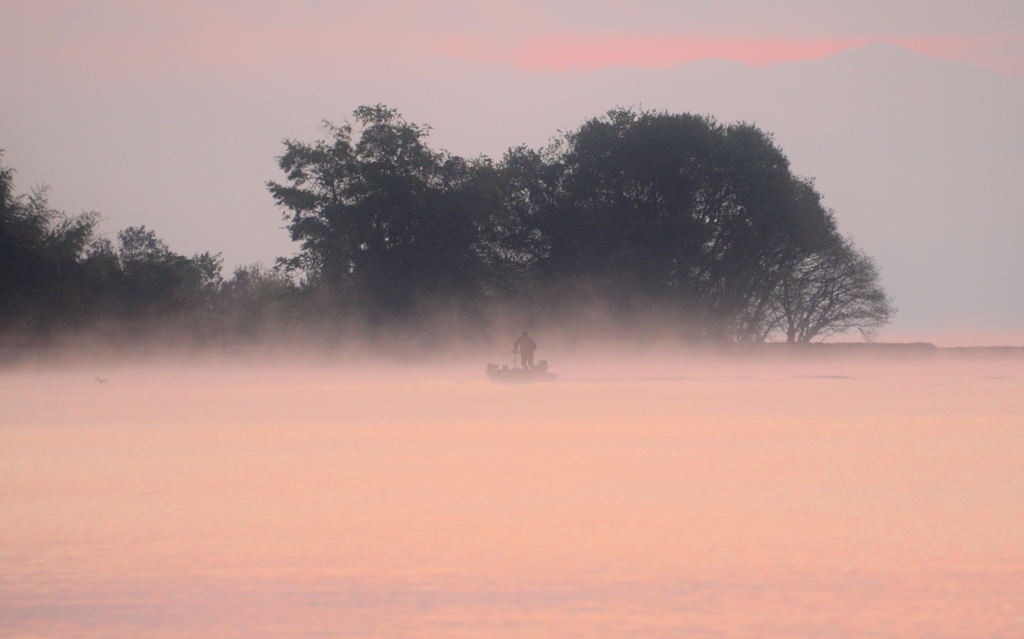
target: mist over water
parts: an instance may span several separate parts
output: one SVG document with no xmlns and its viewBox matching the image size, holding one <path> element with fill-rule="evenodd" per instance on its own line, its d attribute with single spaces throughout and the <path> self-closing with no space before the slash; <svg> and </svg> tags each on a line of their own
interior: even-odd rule
<svg viewBox="0 0 1024 639">
<path fill-rule="evenodd" d="M 1019 636 L 1024 625 L 1024 358 L 723 356 L 697 352 L 546 351 L 561 379 L 556 384 L 505 386 L 485 382 L 484 363 L 503 363 L 504 349 L 395 364 L 361 357 L 186 359 L 24 366 L 0 372 L 0 634 L 6 637 L 516 637 Z"/>
<path fill-rule="evenodd" d="M 660 0 L 371 3 L 265 0 L 165 3 L 6 0 L 0 8 L 0 155 L 0 639 L 255 638 L 905 638 L 1024 637 L 1024 183 L 1024 2 L 805 3 L 685 3 Z M 517 371 L 510 347 L 526 328 L 539 344 L 537 372 Z"/>
</svg>

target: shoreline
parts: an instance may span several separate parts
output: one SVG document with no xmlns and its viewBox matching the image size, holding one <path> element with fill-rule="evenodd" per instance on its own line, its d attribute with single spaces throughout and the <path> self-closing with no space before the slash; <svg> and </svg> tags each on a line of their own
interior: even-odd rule
<svg viewBox="0 0 1024 639">
<path fill-rule="evenodd" d="M 168 364 L 190 366 L 220 363 L 256 364 L 273 362 L 316 366 L 377 367 L 383 365 L 413 366 L 467 364 L 492 360 L 506 350 L 503 344 L 494 342 L 456 343 L 426 345 L 409 341 L 404 343 L 376 344 L 345 340 L 323 342 L 315 340 L 276 340 L 230 344 L 187 344 L 144 340 L 117 344 L 80 344 L 68 343 L 31 348 L 0 350 L 0 373 L 34 368 L 154 365 Z M 724 362 L 756 362 L 872 360 L 917 362 L 938 361 L 1024 361 L 1024 346 L 966 346 L 944 347 L 927 342 L 852 342 L 797 344 L 784 343 L 730 344 L 656 340 L 644 342 L 596 340 L 585 345 L 548 340 L 544 359 L 583 361 L 629 359 L 669 362 L 678 361 L 720 360 Z"/>
</svg>

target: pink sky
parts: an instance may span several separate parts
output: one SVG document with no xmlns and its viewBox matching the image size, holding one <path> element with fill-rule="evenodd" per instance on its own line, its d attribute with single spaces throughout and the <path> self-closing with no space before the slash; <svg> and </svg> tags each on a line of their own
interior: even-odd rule
<svg viewBox="0 0 1024 639">
<path fill-rule="evenodd" d="M 1002 54 L 999 45 L 1014 41 L 1007 37 L 930 36 L 885 38 L 860 36 L 829 38 L 717 38 L 621 33 L 554 33 L 527 37 L 513 44 L 504 44 L 492 38 L 480 37 L 452 37 L 442 40 L 438 48 L 443 54 L 463 59 L 511 63 L 526 70 L 551 72 L 588 71 L 609 67 L 663 68 L 697 60 L 711 58 L 727 59 L 755 67 L 790 61 L 818 59 L 874 42 L 890 42 L 929 56 L 965 61 L 1016 75 L 1024 75 L 1024 63 L 1013 56 Z"/>
<path fill-rule="evenodd" d="M 21 62 L 26 73 L 34 67 L 88 67 L 105 74 L 142 68 L 149 72 L 202 73 L 212 68 L 246 69 L 257 73 L 342 74 L 360 67 L 389 68 L 426 57 L 453 58 L 515 65 L 524 70 L 547 72 L 589 71 L 607 67 L 661 68 L 704 58 L 722 58 L 757 67 L 785 61 L 816 59 L 873 42 L 891 42 L 931 56 L 960 60 L 1024 77 L 1024 11 L 1008 3 L 903 2 L 870 11 L 853 2 L 812 3 L 795 0 L 772 3 L 770 8 L 741 0 L 713 3 L 641 1 L 549 2 L 472 3 L 459 0 L 357 4 L 324 0 L 293 3 L 263 0 L 245 2 L 143 4 L 114 0 L 102 2 L 28 2 L 13 0 L 5 10 L 7 25 L 0 46 L 3 57 Z"/>
</svg>

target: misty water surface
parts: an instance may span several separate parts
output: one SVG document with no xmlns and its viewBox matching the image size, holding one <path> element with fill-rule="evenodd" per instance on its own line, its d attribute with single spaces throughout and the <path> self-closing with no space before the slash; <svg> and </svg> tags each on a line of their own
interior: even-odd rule
<svg viewBox="0 0 1024 639">
<path fill-rule="evenodd" d="M 500 387 L 483 381 L 482 362 L 392 367 L 351 363 L 189 363 L 23 368 L 0 373 L 0 636 L 17 637 L 1014 637 L 1024 636 L 1024 361 L 711 360 L 691 358 L 621 362 L 612 357 L 567 361 L 557 385 Z"/>
</svg>

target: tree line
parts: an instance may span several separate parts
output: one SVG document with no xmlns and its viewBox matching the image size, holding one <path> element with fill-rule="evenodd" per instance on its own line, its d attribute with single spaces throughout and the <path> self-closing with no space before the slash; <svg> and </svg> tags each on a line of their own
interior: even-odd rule
<svg viewBox="0 0 1024 639">
<path fill-rule="evenodd" d="M 428 146 L 429 127 L 407 122 L 396 110 L 380 105 L 357 108 L 350 124 L 323 123 L 323 137 L 313 141 L 286 140 L 278 163 L 285 176 L 266 185 L 287 220 L 287 229 L 299 250 L 270 267 L 242 266 L 224 280 L 220 254 L 177 255 L 145 226 L 121 230 L 115 243 L 98 236 L 96 213 L 68 216 L 49 207 L 45 189 L 15 196 L 12 169 L 0 167 L 0 328 L 42 331 L 114 321 L 131 328 L 169 319 L 214 333 L 257 331 L 272 323 L 284 326 L 315 317 L 380 325 L 411 324 L 444 310 L 483 324 L 496 308 L 530 322 L 572 322 L 594 309 L 625 325 L 639 317 L 658 316 L 694 339 L 807 342 L 855 330 L 871 337 L 895 312 L 882 286 L 877 264 L 839 232 L 834 213 L 824 207 L 812 181 L 794 175 L 784 154 L 768 134 L 746 123 L 722 124 L 707 116 L 618 109 L 591 119 L 542 148 L 513 147 L 499 160 L 460 157 Z"/>
<path fill-rule="evenodd" d="M 92 211 L 71 216 L 50 207 L 46 186 L 27 194 L 15 195 L 13 169 L 0 165 L 0 337 L 30 341 L 73 330 L 105 328 L 118 331 L 145 332 L 157 326 L 211 333 L 230 331 L 243 333 L 262 326 L 268 316 L 283 317 L 298 288 L 285 274 L 256 264 L 237 268 L 230 280 L 223 279 L 221 254 L 202 253 L 188 257 L 174 252 L 146 226 L 130 227 L 117 233 L 115 242 L 98 234 L 100 215 Z"/>
</svg>

